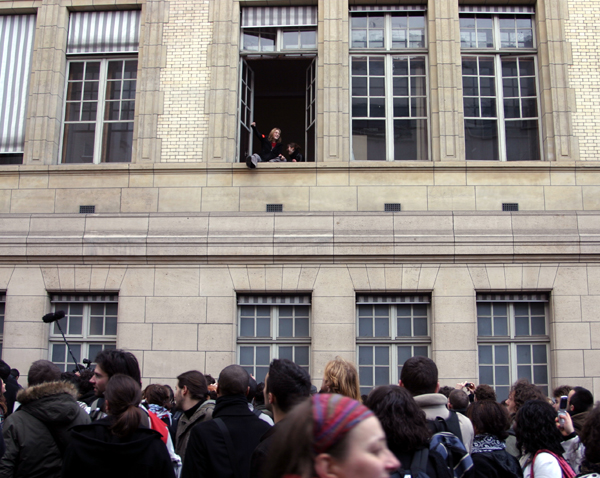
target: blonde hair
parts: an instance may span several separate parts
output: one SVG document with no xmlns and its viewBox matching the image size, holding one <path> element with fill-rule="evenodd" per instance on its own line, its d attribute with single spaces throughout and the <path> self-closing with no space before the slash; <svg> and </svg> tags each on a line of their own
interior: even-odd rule
<svg viewBox="0 0 600 478">
<path fill-rule="evenodd" d="M 335 393 L 349 397 L 361 402 L 360 391 L 360 387 L 358 373 L 356 367 L 350 362 L 338 356 L 333 360 L 329 361 L 326 365 L 324 371 L 324 378 L 327 382 L 328 388 L 328 393 Z"/>
<path fill-rule="evenodd" d="M 274 142 L 274 133 L 275 131 L 279 131 L 280 135 L 278 139 L 276 141 L 277 143 L 281 143 L 281 130 L 278 128 L 273 128 L 269 134 L 268 139 L 269 142 Z"/>
</svg>

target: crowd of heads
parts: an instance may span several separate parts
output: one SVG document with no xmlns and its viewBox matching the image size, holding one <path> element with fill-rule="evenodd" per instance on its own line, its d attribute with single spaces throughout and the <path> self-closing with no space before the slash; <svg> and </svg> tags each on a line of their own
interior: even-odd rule
<svg viewBox="0 0 600 478">
<path fill-rule="evenodd" d="M 564 435 L 557 423 L 557 413 L 561 397 L 568 397 L 567 413 L 585 418 L 577 435 L 585 446 L 584 455 L 588 463 L 600 463 L 600 403 L 594 407 L 594 394 L 582 387 L 561 386 L 554 389 L 551 400 L 535 385 L 524 379 L 518 380 L 511 386 L 507 399 L 499 404 L 495 389 L 489 385 L 469 383 L 440 387 L 437 366 L 430 358 L 416 356 L 406 361 L 400 369 L 399 384 L 380 385 L 361 397 L 358 369 L 352 362 L 337 356 L 324 366 L 321 392 L 316 394 L 307 370 L 286 359 L 273 359 L 263 380 L 259 383 L 241 365 L 229 365 L 221 370 L 217 380 L 197 370 L 184 371 L 175 378 L 174 391 L 169 385 L 153 383 L 141 390 L 142 379 L 138 361 L 134 354 L 121 350 L 104 350 L 95 358 L 95 368 L 66 373 L 48 360 L 36 360 L 28 370 L 27 383 L 30 388 L 50 382 L 67 381 L 78 387 L 80 397 L 93 393 L 94 399 L 103 399 L 103 410 L 110 420 L 110 432 L 119 438 L 129 437 L 145 419 L 140 404 L 154 411 L 165 410 L 172 417 L 223 397 L 243 397 L 250 405 L 269 412 L 279 426 L 263 475 L 270 478 L 292 475 L 309 478 L 332 475 L 332 470 L 362 467 L 372 476 L 385 476 L 400 466 L 397 457 L 413 453 L 428 446 L 434 432 L 420 397 L 425 396 L 444 396 L 447 409 L 464 415 L 461 424 L 467 418 L 475 436 L 490 436 L 505 442 L 513 434 L 519 453 L 534 455 L 542 449 L 562 456 Z M 20 375 L 0 360 L 0 375 L 5 381 Z M 367 456 L 365 443 L 378 450 L 376 460 Z M 0 399 L 0 412 L 8 410 L 3 395 Z"/>
</svg>

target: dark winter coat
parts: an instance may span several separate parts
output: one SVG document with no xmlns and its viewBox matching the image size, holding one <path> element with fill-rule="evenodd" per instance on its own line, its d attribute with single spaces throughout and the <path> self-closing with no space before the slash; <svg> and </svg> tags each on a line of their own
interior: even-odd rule
<svg viewBox="0 0 600 478">
<path fill-rule="evenodd" d="M 273 443 L 275 433 L 279 428 L 279 422 L 272 427 L 261 437 L 260 442 L 254 451 L 251 458 L 250 478 L 260 478 L 262 475 L 263 469 L 267 460 L 268 453 Z"/>
<path fill-rule="evenodd" d="M 124 438 L 117 437 L 108 429 L 112 422 L 112 417 L 107 417 L 88 425 L 74 427 L 72 440 L 66 451 L 63 466 L 63 478 L 70 478 L 129 478 L 174 478 L 175 476 L 168 451 L 161 439 L 160 433 L 146 428 L 138 428 L 131 436 Z"/>
<path fill-rule="evenodd" d="M 7 418 L 3 426 L 3 436 L 6 443 L 6 451 L 0 463 L 0 478 L 52 478 L 61 476 L 62 456 L 71 438 L 70 428 L 76 425 L 86 424 L 90 422 L 89 416 L 76 402 L 77 390 L 72 384 L 64 382 L 49 382 L 30 387 L 19 392 L 17 399 L 21 404 L 20 408 Z"/>
<path fill-rule="evenodd" d="M 248 403 L 245 396 L 240 395 L 224 396 L 217 398 L 212 420 L 206 421 L 193 427 L 186 452 L 186 457 L 182 472 L 182 478 L 249 478 L 251 455 L 265 432 L 270 429 L 270 425 L 257 417 L 248 407 Z M 221 418 L 231 437 L 234 453 L 231 457 L 224 437 L 214 419 Z M 232 468 L 232 461 L 239 472 L 235 473 Z"/>
<path fill-rule="evenodd" d="M 6 400 L 7 407 L 7 411 L 6 416 L 8 416 L 12 413 L 17 394 L 22 389 L 15 378 L 11 375 L 5 380 L 5 389 L 4 396 Z"/>
<path fill-rule="evenodd" d="M 474 478 L 522 478 L 523 474 L 522 469 L 517 459 L 504 450 L 497 450 L 491 452 L 473 453 L 471 456 L 473 460 L 474 468 Z"/>
<path fill-rule="evenodd" d="M 300 151 L 298 149 L 294 149 L 294 150 L 290 155 L 290 160 L 296 160 L 296 162 L 303 162 L 304 160 L 304 158 Z"/>
<path fill-rule="evenodd" d="M 261 151 L 259 154 L 263 162 L 270 161 L 270 160 L 278 157 L 282 152 L 282 143 L 276 143 L 274 148 L 272 144 L 265 135 L 259 132 L 256 126 L 252 126 L 255 135 L 261 143 Z"/>
<path fill-rule="evenodd" d="M 193 414 L 189 419 L 184 413 L 180 418 L 178 422 L 175 443 L 175 451 L 181 458 L 183 462 L 191 431 L 195 425 L 211 419 L 215 406 L 215 402 L 212 400 L 208 400 L 203 403 Z"/>
</svg>

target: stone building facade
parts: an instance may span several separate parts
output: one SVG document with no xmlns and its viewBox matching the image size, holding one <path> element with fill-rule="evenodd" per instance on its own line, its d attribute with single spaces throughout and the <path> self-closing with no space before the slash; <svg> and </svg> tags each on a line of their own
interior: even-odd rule
<svg viewBox="0 0 600 478">
<path fill-rule="evenodd" d="M 358 363 L 365 392 L 372 385 L 397 381 L 404 357 L 425 353 L 438 363 L 442 385 L 465 380 L 492 383 L 502 397 L 515 379 L 525 376 L 547 389 L 565 383 L 583 385 L 600 394 L 600 170 L 597 156 L 600 113 L 597 87 L 600 11 L 593 1 L 557 0 L 492 1 L 258 0 L 0 0 L 2 44 L 23 46 L 0 51 L 0 67 L 6 79 L 0 99 L 0 143 L 0 316 L 3 320 L 2 358 L 25 373 L 33 359 L 48 358 L 70 368 L 59 331 L 40 321 L 52 309 L 68 312 L 63 328 L 81 360 L 106 347 L 126 348 L 138 356 L 145 382 L 173 383 L 175 375 L 191 368 L 215 375 L 226 365 L 239 362 L 260 378 L 269 359 L 286 356 L 307 367 L 318 385 L 326 362 L 338 354 Z M 284 140 L 299 142 L 306 150 L 306 163 L 263 163 L 251 170 L 242 161 L 251 147 L 249 125 L 254 119 L 263 131 L 281 125 Z M 10 85 L 16 63 L 25 73 Z M 34 28 L 16 31 L 16 18 Z M 10 126 L 22 124 L 22 137 Z"/>
</svg>

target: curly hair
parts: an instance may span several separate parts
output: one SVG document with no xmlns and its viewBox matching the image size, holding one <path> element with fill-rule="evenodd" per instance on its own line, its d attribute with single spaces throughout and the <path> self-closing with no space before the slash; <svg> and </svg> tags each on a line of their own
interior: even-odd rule
<svg viewBox="0 0 600 478">
<path fill-rule="evenodd" d="M 515 432 L 517 440 L 517 445 L 523 453 L 535 454 L 538 450 L 545 449 L 553 452 L 560 456 L 565 451 L 562 447 L 562 436 L 556 425 L 556 412 L 553 407 L 545 400 L 531 400 L 522 405 L 516 415 Z"/>
<path fill-rule="evenodd" d="M 593 463 L 600 463 L 600 402 L 597 402 L 594 408 L 588 413 L 580 434 L 580 440 L 585 446 L 585 457 L 588 462 Z"/>
<path fill-rule="evenodd" d="M 485 384 L 481 384 L 476 387 L 474 394 L 476 401 L 489 400 L 497 401 L 497 397 L 494 389 L 489 385 Z"/>
<path fill-rule="evenodd" d="M 372 410 L 379 419 L 385 432 L 389 448 L 396 455 L 402 452 L 413 452 L 428 445 L 431 435 L 427 425 L 425 412 L 419 407 L 409 391 L 405 388 L 394 385 L 383 385 L 375 388 L 368 396 L 365 405 Z"/>
<path fill-rule="evenodd" d="M 512 394 L 515 407 L 517 412 L 528 400 L 545 400 L 546 398 L 539 388 L 525 379 L 521 379 L 513 384 L 509 396 Z"/>
<path fill-rule="evenodd" d="M 324 371 L 324 385 L 326 384 L 328 393 L 343 395 L 354 399 L 361 402 L 358 373 L 355 366 L 350 362 L 338 356 L 333 360 L 329 361 L 326 365 Z"/>
<path fill-rule="evenodd" d="M 491 400 L 477 400 L 467 410 L 467 415 L 473 425 L 476 434 L 487 434 L 492 435 L 503 441 L 508 437 L 508 430 L 510 426 L 510 421 L 506 408 L 495 401 Z"/>
</svg>

